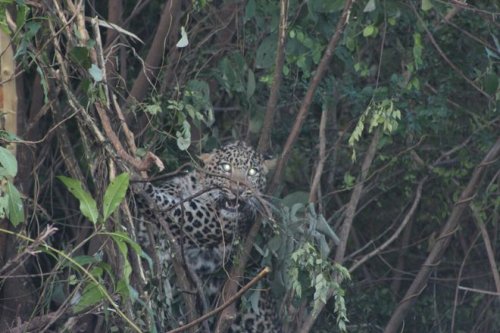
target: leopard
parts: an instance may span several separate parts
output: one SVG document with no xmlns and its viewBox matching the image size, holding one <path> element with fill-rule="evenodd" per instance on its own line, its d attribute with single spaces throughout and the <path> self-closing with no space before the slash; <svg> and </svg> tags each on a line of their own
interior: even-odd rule
<svg viewBox="0 0 500 333">
<path fill-rule="evenodd" d="M 226 271 L 232 263 L 235 247 L 249 229 L 258 214 L 264 209 L 266 204 L 263 194 L 266 184 L 266 176 L 274 164 L 273 160 L 267 159 L 243 141 L 236 141 L 225 145 L 208 153 L 200 154 L 199 159 L 203 166 L 171 179 L 161 184 L 155 185 L 151 182 L 137 183 L 134 188 L 141 217 L 139 225 L 139 243 L 146 248 L 153 248 L 163 264 L 167 265 L 171 255 L 169 244 L 159 221 L 166 222 L 171 233 L 182 249 L 185 265 L 197 277 L 207 283 L 205 292 L 211 297 L 220 291 L 221 280 L 209 278 L 222 270 Z M 257 309 L 249 307 L 240 311 L 228 332 L 252 332 L 275 333 L 281 332 L 275 313 L 271 305 L 262 298 Z M 165 265 L 161 270 L 167 270 Z"/>
</svg>

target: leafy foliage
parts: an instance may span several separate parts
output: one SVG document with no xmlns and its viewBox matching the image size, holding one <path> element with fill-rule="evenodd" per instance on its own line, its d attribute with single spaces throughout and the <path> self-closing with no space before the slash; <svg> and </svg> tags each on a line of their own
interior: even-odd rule
<svg viewBox="0 0 500 333">
<path fill-rule="evenodd" d="M 130 177 L 123 173 L 111 181 L 108 176 L 132 171 L 133 161 L 154 151 L 172 171 L 201 152 L 237 138 L 255 142 L 262 128 L 276 69 L 283 73 L 271 135 L 272 153 L 281 157 L 299 110 L 335 30 L 346 1 L 288 1 L 287 29 L 283 68 L 275 68 L 280 17 L 279 1 L 178 1 L 179 9 L 154 0 L 138 7 L 136 1 L 125 1 L 117 14 L 103 1 L 72 8 L 68 2 L 33 2 L 0 0 L 0 29 L 10 34 L 18 68 L 20 109 L 21 138 L 30 145 L 16 157 L 8 150 L 0 146 L 0 214 L 35 240 L 43 228 L 55 222 L 59 231 L 32 250 L 39 276 L 35 281 L 34 300 L 43 299 L 43 305 L 29 307 L 35 316 L 52 313 L 69 303 L 71 311 L 97 313 L 96 307 L 104 303 L 105 319 L 101 331 L 122 330 L 124 325 L 145 330 L 155 330 L 149 295 L 144 294 L 144 276 L 138 257 L 144 258 L 150 268 L 156 264 L 138 246 L 126 194 Z M 273 199 L 272 233 L 262 232 L 254 246 L 260 256 L 254 261 L 275 266 L 272 285 L 277 300 L 286 299 L 284 319 L 299 320 L 292 311 L 301 308 L 306 315 L 319 315 L 311 332 L 351 331 L 368 332 L 382 331 L 430 250 L 436 246 L 438 234 L 475 169 L 498 138 L 500 95 L 498 73 L 500 54 L 496 18 L 499 8 L 495 0 L 461 4 L 435 1 L 354 1 L 347 25 L 309 105 L 301 131 L 293 144 L 283 180 L 275 191 L 283 200 Z M 479 291 L 496 291 L 484 245 L 489 243 L 497 253 L 498 187 L 498 160 L 487 167 L 481 183 L 444 255 L 404 324 L 407 331 L 499 331 L 500 321 L 491 308 L 492 297 Z M 333 262 L 342 229 L 375 130 L 382 134 L 353 214 L 343 263 Z M 350 270 L 356 262 L 391 238 L 414 199 L 417 182 L 429 175 L 418 210 L 402 233 L 381 252 L 367 260 L 361 269 Z M 163 297 L 172 313 L 168 319 L 177 322 L 185 319 L 181 302 L 170 289 L 153 296 Z M 120 142 L 133 158 L 125 160 L 106 131 L 96 105 L 101 106 Z M 155 39 L 162 17 L 172 17 L 159 40 Z M 478 236 L 478 218 L 492 236 L 490 241 Z M 312 180 L 320 164 L 324 163 L 318 187 L 312 193 Z M 134 150 L 124 124 L 132 129 L 138 149 Z M 113 304 L 123 308 L 127 315 L 117 317 Z M 26 276 L 0 261 L 12 275 Z M 324 133 L 320 135 L 322 114 L 327 115 Z M 85 18 L 99 16 L 97 28 Z M 57 330 L 70 324 L 57 322 L 51 329 Z M 2 142 L 20 141 L 2 134 Z M 1 246 L 18 249 L 21 259 L 24 246 Z M 323 155 L 317 147 L 326 146 Z"/>
<path fill-rule="evenodd" d="M 13 179 L 17 175 L 18 169 L 17 161 L 11 152 L 7 148 L 0 147 L 0 192 L 2 193 L 0 197 L 0 218 L 5 218 L 6 216 L 15 227 L 25 220 L 22 200 L 19 192 L 13 183 Z"/>
</svg>

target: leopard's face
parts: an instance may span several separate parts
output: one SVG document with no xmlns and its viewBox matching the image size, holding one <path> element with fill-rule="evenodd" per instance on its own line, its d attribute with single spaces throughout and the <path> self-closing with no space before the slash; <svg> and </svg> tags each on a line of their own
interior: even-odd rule
<svg viewBox="0 0 500 333">
<path fill-rule="evenodd" d="M 267 161 L 265 161 L 262 155 L 243 142 L 238 141 L 214 150 L 212 153 L 204 154 L 199 158 L 203 159 L 205 172 L 204 179 L 205 186 L 215 187 L 220 190 L 220 212 L 228 218 L 235 214 L 242 213 L 254 213 L 258 204 L 258 196 L 264 190 L 266 183 L 266 175 L 268 171 Z"/>
</svg>

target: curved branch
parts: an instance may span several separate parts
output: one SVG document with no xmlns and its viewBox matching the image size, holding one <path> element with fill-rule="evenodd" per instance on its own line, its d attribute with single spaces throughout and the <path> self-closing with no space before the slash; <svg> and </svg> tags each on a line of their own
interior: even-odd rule
<svg viewBox="0 0 500 333">
<path fill-rule="evenodd" d="M 251 281 L 244 286 L 236 293 L 228 299 L 225 303 L 213 310 L 200 317 L 194 321 L 185 325 L 175 329 L 167 332 L 168 333 L 174 333 L 181 332 L 190 328 L 196 325 L 213 316 L 222 311 L 228 307 L 237 300 L 247 291 L 270 272 L 270 267 L 264 267 Z"/>
<path fill-rule="evenodd" d="M 288 161 L 291 151 L 293 145 L 297 139 L 310 107 L 317 87 L 325 74 L 336 47 L 340 39 L 348 20 L 354 0 L 347 0 L 345 3 L 344 8 L 338 23 L 334 34 L 330 40 L 327 47 L 311 81 L 296 118 L 293 126 L 288 137 L 282 153 L 277 165 L 275 173 L 271 182 L 269 188 L 276 189 L 281 180 L 282 175 L 285 166 Z"/>
<path fill-rule="evenodd" d="M 422 189 L 424 184 L 427 180 L 429 176 L 425 176 L 418 184 L 416 192 L 414 201 L 410 209 L 401 223 L 397 229 L 383 244 L 372 251 L 356 262 L 349 268 L 349 272 L 351 273 L 360 266 L 368 260 L 382 251 L 394 241 L 398 238 L 400 234 L 410 221 L 413 217 L 416 210 L 421 199 Z"/>
</svg>

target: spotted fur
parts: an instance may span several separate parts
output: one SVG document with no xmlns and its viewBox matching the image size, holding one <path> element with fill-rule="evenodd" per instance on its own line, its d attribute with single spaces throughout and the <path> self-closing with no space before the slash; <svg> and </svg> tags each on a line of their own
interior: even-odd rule
<svg viewBox="0 0 500 333">
<path fill-rule="evenodd" d="M 227 145 L 206 154 L 201 154 L 200 159 L 204 165 L 202 170 L 196 170 L 171 180 L 159 186 L 148 183 L 139 184 L 134 187 L 143 219 L 140 224 L 139 241 L 146 246 L 153 245 L 163 265 L 167 265 L 170 253 L 169 246 L 157 220 L 161 219 L 167 223 L 177 241 L 182 245 L 185 261 L 189 268 L 203 280 L 209 275 L 221 270 L 221 267 L 230 262 L 234 242 L 248 229 L 262 205 L 261 193 L 266 185 L 266 175 L 268 171 L 268 164 L 261 155 L 243 142 L 238 141 Z M 263 310 L 260 317 L 250 310 L 238 317 L 241 324 L 234 324 L 231 330 L 235 332 L 277 332 L 276 329 L 261 330 L 256 327 L 274 327 L 275 323 L 266 321 L 265 311 Z M 152 224 L 154 237 L 153 243 L 145 231 L 148 223 Z M 217 287 L 208 288 L 213 292 L 217 291 Z"/>
</svg>

